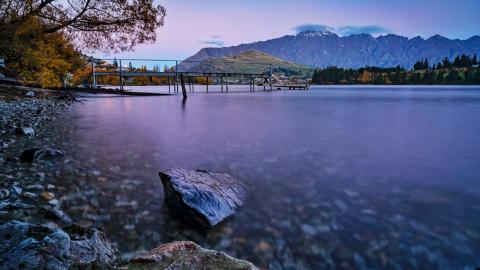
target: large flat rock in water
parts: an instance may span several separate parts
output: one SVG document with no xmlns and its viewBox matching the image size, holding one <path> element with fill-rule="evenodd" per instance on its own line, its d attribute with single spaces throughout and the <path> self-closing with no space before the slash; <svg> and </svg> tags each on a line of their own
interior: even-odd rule
<svg viewBox="0 0 480 270">
<path fill-rule="evenodd" d="M 216 173 L 204 170 L 170 169 L 159 173 L 164 189 L 165 194 L 167 201 L 173 205 L 175 209 L 181 212 L 187 220 L 192 220 L 207 228 L 212 227 L 231 215 L 242 205 L 247 193 L 246 187 L 239 181 L 226 174 L 220 173 Z"/>
<path fill-rule="evenodd" d="M 144 255 L 136 257 L 130 260 L 127 266 L 129 270 L 135 270 L 168 269 L 174 270 L 185 269 L 214 269 L 225 270 L 229 269 L 236 270 L 254 270 L 259 269 L 250 262 L 234 258 L 223 252 L 205 249 L 194 243 L 189 241 L 180 241 L 159 246 L 148 253 Z"/>
</svg>

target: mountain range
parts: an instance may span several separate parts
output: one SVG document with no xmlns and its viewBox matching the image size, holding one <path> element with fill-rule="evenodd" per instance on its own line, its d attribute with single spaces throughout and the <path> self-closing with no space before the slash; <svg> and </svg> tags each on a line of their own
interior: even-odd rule
<svg viewBox="0 0 480 270">
<path fill-rule="evenodd" d="M 419 37 L 409 38 L 392 34 L 377 37 L 367 34 L 356 34 L 348 36 L 340 36 L 330 31 L 305 31 L 294 35 L 290 35 L 268 40 L 228 47 L 204 48 L 194 55 L 188 58 L 182 63 L 182 67 L 186 69 L 195 66 L 194 61 L 202 61 L 209 58 L 230 57 L 251 50 L 259 51 L 292 63 L 321 68 L 332 66 L 347 68 L 356 68 L 368 66 L 387 67 L 393 67 L 399 65 L 405 68 L 411 68 L 418 60 L 427 58 L 431 64 L 437 63 L 446 57 L 451 59 L 461 54 L 471 55 L 476 54 L 480 55 L 480 36 L 477 35 L 465 40 L 455 39 L 449 39 L 440 35 L 436 35 L 426 39 Z"/>
</svg>

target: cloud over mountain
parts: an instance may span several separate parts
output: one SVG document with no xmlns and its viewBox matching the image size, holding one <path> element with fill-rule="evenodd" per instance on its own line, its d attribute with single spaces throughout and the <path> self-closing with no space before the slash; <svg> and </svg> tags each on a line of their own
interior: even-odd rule
<svg viewBox="0 0 480 270">
<path fill-rule="evenodd" d="M 299 25 L 293 28 L 293 29 L 297 34 L 302 32 L 309 31 L 319 31 L 317 32 L 329 31 L 333 32 L 334 30 L 334 28 L 330 26 L 322 24 L 311 23 L 309 24 L 305 24 Z"/>
<path fill-rule="evenodd" d="M 347 36 L 355 34 L 369 34 L 373 35 L 382 34 L 386 34 L 391 33 L 391 30 L 386 27 L 379 25 L 348 25 L 340 26 L 336 27 L 318 23 L 309 23 L 305 24 L 302 24 L 294 27 L 293 29 L 297 34 L 302 32 L 311 31 L 322 32 L 326 32 L 326 31 L 335 33 L 341 36 Z"/>
<path fill-rule="evenodd" d="M 212 45 L 215 46 L 220 47 L 224 46 L 225 42 L 223 41 L 221 36 L 217 35 L 213 35 L 209 37 L 201 40 L 198 42 L 200 43 L 208 45 Z"/>
<path fill-rule="evenodd" d="M 373 35 L 380 34 L 384 34 L 391 33 L 391 32 L 388 28 L 378 25 L 361 25 L 357 26 L 353 25 L 348 25 L 344 26 L 338 27 L 336 31 L 342 36 L 347 36 L 355 34 L 369 34 Z"/>
</svg>

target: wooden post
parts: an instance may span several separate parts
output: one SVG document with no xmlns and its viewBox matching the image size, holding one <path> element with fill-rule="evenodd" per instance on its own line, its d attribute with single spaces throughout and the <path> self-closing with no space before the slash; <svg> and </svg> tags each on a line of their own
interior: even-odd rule
<svg viewBox="0 0 480 270">
<path fill-rule="evenodd" d="M 169 93 L 171 92 L 170 81 L 170 77 L 167 76 L 166 79 L 167 77 L 167 81 Z"/>
<path fill-rule="evenodd" d="M 272 80 L 273 76 L 272 69 L 272 65 L 270 65 L 270 79 L 269 77 L 270 91 L 272 91 L 273 90 L 272 85 Z"/>
<path fill-rule="evenodd" d="M 207 75 L 206 80 L 206 91 L 208 94 L 209 88 L 209 78 Z"/>
<path fill-rule="evenodd" d="M 178 92 L 178 82 L 177 84 L 178 76 L 178 61 L 175 61 L 175 87 L 177 94 Z"/>
<path fill-rule="evenodd" d="M 119 63 L 119 69 L 120 73 L 119 71 L 120 77 L 120 91 L 123 91 L 123 80 L 122 65 L 122 61 L 120 58 Z"/>
<path fill-rule="evenodd" d="M 185 85 L 184 74 L 180 74 L 180 80 L 182 91 L 183 96 L 183 100 L 186 100 L 187 98 L 187 93 Z"/>
<path fill-rule="evenodd" d="M 225 78 L 226 92 L 230 91 L 229 90 L 228 77 L 228 76 L 227 74 Z"/>
<path fill-rule="evenodd" d="M 228 92 L 228 79 L 227 68 L 227 64 L 228 63 L 224 62 L 224 68 L 225 76 L 225 80 L 226 92 Z"/>
<path fill-rule="evenodd" d="M 93 57 L 92 59 L 92 68 L 93 84 L 93 88 L 96 89 L 97 87 L 96 80 L 95 67 L 95 63 Z"/>
</svg>

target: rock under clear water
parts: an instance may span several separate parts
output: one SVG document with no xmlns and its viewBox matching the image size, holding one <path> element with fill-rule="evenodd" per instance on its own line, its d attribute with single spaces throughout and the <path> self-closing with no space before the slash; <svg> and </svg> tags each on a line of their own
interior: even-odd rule
<svg viewBox="0 0 480 270">
<path fill-rule="evenodd" d="M 209 228 L 214 226 L 232 214 L 243 204 L 247 191 L 246 187 L 241 183 L 227 174 L 210 172 L 206 170 L 171 169 L 159 172 L 164 189 L 166 200 L 174 206 L 176 210 L 184 214 L 185 218 L 196 222 L 205 227 Z"/>
</svg>

